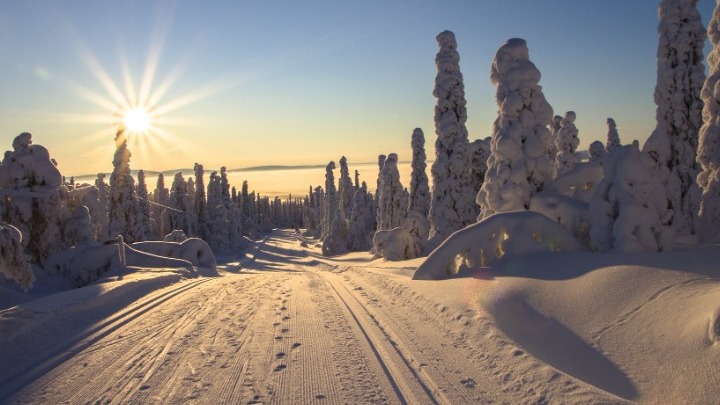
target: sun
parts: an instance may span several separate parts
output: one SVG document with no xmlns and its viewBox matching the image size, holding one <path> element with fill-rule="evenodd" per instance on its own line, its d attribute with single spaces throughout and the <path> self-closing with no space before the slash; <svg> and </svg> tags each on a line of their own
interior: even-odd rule
<svg viewBox="0 0 720 405">
<path fill-rule="evenodd" d="M 141 108 L 130 108 L 132 109 L 127 109 L 124 113 L 123 121 L 126 128 L 129 132 L 134 133 L 142 133 L 148 131 L 150 128 L 150 115 L 145 109 Z"/>
</svg>

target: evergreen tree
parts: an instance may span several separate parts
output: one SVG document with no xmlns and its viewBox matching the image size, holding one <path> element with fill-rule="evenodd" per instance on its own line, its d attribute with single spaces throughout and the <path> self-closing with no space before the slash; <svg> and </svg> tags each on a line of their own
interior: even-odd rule
<svg viewBox="0 0 720 405">
<path fill-rule="evenodd" d="M 606 145 L 605 147 L 607 152 L 610 153 L 616 150 L 622 146 L 616 124 L 614 119 L 610 118 L 607 118 L 608 131 Z"/>
<path fill-rule="evenodd" d="M 430 247 L 436 246 L 452 233 L 474 222 L 474 198 L 466 152 L 468 145 L 468 135 L 465 125 L 467 117 L 463 78 L 459 65 L 459 56 L 454 33 L 445 30 L 436 37 L 440 49 L 435 59 L 437 73 L 433 94 L 436 98 L 434 122 L 437 138 L 435 144 L 435 159 L 431 171 L 433 179 L 432 200 L 429 214 L 430 228 Z M 383 229 L 379 223 L 377 229 Z"/>
<path fill-rule="evenodd" d="M 426 169 L 425 137 L 422 129 L 417 128 L 413 131 L 411 141 L 412 153 L 410 187 L 407 212 L 406 227 L 415 240 L 415 250 L 421 254 L 426 240 L 428 239 L 430 226 L 428 218 L 430 207 L 431 198 Z"/>
<path fill-rule="evenodd" d="M 697 177 L 697 183 L 702 191 L 698 222 L 698 234 L 702 242 L 720 242 L 720 188 L 720 84 L 720 31 L 720 5 L 716 5 L 711 19 L 708 26 L 708 36 L 713 49 L 708 56 L 709 75 L 702 89 L 701 96 L 704 103 L 703 110 L 703 124 L 700 130 L 697 158 L 701 170 Z"/>
<path fill-rule="evenodd" d="M 655 90 L 656 116 L 656 127 L 643 147 L 643 152 L 650 154 L 656 164 L 667 195 L 667 205 L 673 214 L 664 219 L 666 225 L 670 225 L 678 234 L 694 234 L 696 230 L 696 219 L 700 206 L 700 191 L 695 181 L 700 169 L 696 161 L 699 131 L 702 124 L 702 112 L 703 104 L 700 94 L 705 78 L 703 59 L 703 48 L 706 35 L 701 19 L 696 7 L 697 0 L 662 0 L 658 10 L 660 20 L 658 30 L 659 35 L 657 81 Z"/>
<path fill-rule="evenodd" d="M 387 157 L 380 175 L 380 187 L 378 190 L 377 230 L 389 230 L 403 225 L 407 210 L 407 200 L 404 195 L 404 190 L 400 180 L 399 172 L 397 166 L 398 157 L 395 153 L 391 153 Z"/>
<path fill-rule="evenodd" d="M 137 197 L 135 191 L 134 180 L 131 175 L 129 165 L 131 154 L 127 147 L 127 140 L 124 134 L 124 128 L 120 128 L 116 134 L 115 140 L 116 146 L 116 150 L 113 162 L 114 169 L 111 175 L 110 180 L 109 221 L 109 233 L 110 237 L 123 236 L 126 243 L 130 243 L 140 240 L 141 236 L 137 234 L 138 227 L 137 208 Z"/>
<path fill-rule="evenodd" d="M 477 196 L 477 202 L 481 204 L 481 218 L 485 218 L 495 213 L 528 209 L 532 195 L 543 189 L 544 184 L 552 179 L 552 162 L 548 157 L 552 139 L 552 134 L 548 128 L 553 118 L 553 111 L 545 99 L 539 82 L 541 73 L 529 59 L 529 53 L 526 41 L 518 38 L 509 39 L 497 52 L 491 70 L 491 80 L 497 86 L 496 101 L 498 108 L 498 116 L 494 123 L 491 145 L 491 154 L 488 160 L 488 170 L 482 187 Z"/>
</svg>

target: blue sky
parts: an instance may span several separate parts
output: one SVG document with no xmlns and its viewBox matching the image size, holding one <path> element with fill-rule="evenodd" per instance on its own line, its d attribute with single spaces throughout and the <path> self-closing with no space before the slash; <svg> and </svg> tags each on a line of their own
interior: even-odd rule
<svg viewBox="0 0 720 405">
<path fill-rule="evenodd" d="M 468 103 L 468 127 L 471 139 L 489 136 L 497 110 L 489 72 L 494 52 L 511 36 L 527 39 L 531 58 L 542 73 L 541 85 L 556 114 L 575 110 L 582 148 L 597 139 L 606 139 L 605 118 L 615 117 L 623 142 L 644 141 L 654 127 L 653 91 L 656 77 L 657 1 L 558 1 L 310 1 L 161 1 L 0 1 L 0 108 L 0 138 L 8 150 L 15 135 L 26 130 L 33 133 L 35 142 L 47 147 L 65 175 L 111 170 L 114 129 L 119 121 L 100 100 L 114 100 L 104 81 L 114 83 L 122 94 L 140 90 L 143 75 L 156 59 L 151 89 L 166 111 L 156 119 L 157 135 L 131 140 L 132 167 L 159 170 L 191 166 L 196 161 L 213 168 L 223 165 L 233 168 L 265 164 L 319 164 L 346 155 L 351 163 L 374 161 L 379 153 L 397 152 L 401 160 L 410 158 L 410 135 L 416 126 L 425 131 L 429 158 L 434 140 L 432 92 L 435 74 L 436 34 L 447 29 L 456 32 Z M 713 0 L 702 0 L 697 5 L 706 24 L 714 6 Z"/>
</svg>

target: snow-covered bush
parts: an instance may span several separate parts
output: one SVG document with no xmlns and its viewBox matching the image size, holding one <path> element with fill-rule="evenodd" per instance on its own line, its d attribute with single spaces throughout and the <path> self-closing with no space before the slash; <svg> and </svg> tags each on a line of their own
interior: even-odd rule
<svg viewBox="0 0 720 405">
<path fill-rule="evenodd" d="M 576 150 L 579 143 L 578 134 L 578 130 L 575 125 L 576 115 L 574 111 L 568 111 L 560 122 L 560 126 L 555 143 L 557 152 L 554 165 L 554 177 L 559 176 L 570 170 L 579 160 L 576 155 Z"/>
<path fill-rule="evenodd" d="M 604 177 L 603 167 L 599 164 L 594 162 L 582 162 L 575 165 L 572 170 L 565 173 L 546 185 L 544 190 L 548 190 L 587 202 L 591 199 L 596 187 Z"/>
<path fill-rule="evenodd" d="M 413 259 L 422 255 L 422 250 L 418 251 L 414 236 L 405 228 L 399 227 L 388 230 L 381 230 L 376 232 L 373 238 L 373 246 L 374 258 L 383 258 L 389 261 L 397 261 Z"/>
<path fill-rule="evenodd" d="M 697 158 L 701 170 L 697 178 L 697 183 L 702 190 L 702 194 L 699 213 L 698 232 L 700 239 L 705 242 L 720 242 L 720 83 L 720 7 L 716 6 L 708 27 L 708 36 L 713 48 L 708 57 L 709 75 L 702 89 L 701 95 L 703 103 L 703 124 L 700 130 Z"/>
<path fill-rule="evenodd" d="M 488 170 L 484 184 L 478 193 L 476 201 L 481 208 L 480 218 L 485 218 L 495 213 L 528 209 L 532 195 L 541 190 L 546 182 L 552 179 L 552 162 L 548 155 L 551 148 L 552 135 L 548 129 L 553 117 L 552 109 L 545 99 L 539 82 L 541 73 L 529 59 L 529 53 L 526 41 L 518 38 L 508 40 L 497 52 L 491 69 L 491 80 L 497 86 L 496 101 L 498 108 L 498 116 L 494 123 L 491 147 L 491 155 L 488 161 Z"/>
<path fill-rule="evenodd" d="M 485 265 L 504 256 L 513 256 L 548 251 L 585 251 L 585 247 L 562 226 L 540 213 L 529 211 L 516 211 L 496 214 L 454 233 L 429 255 L 414 273 L 413 279 L 444 279 L 456 273 L 461 266 L 476 267 Z"/>
<path fill-rule="evenodd" d="M 703 61 L 703 49 L 706 33 L 696 6 L 698 0 L 661 0 L 658 11 L 660 20 L 658 29 L 659 37 L 657 71 L 657 81 L 654 97 L 656 105 L 656 126 L 642 149 L 654 159 L 666 194 L 666 204 L 673 214 L 664 219 L 680 235 L 694 234 L 696 230 L 696 219 L 700 204 L 700 191 L 695 180 L 699 171 L 696 160 L 699 130 L 702 124 L 702 113 L 703 103 L 700 97 L 701 89 L 705 81 L 705 73 Z"/>
<path fill-rule="evenodd" d="M 13 151 L 5 152 L 5 158 L 0 166 L 0 187 L 6 197 L 4 219 L 22 233 L 22 244 L 31 261 L 42 264 L 51 254 L 63 248 L 62 228 L 64 219 L 63 204 L 60 192 L 62 177 L 55 164 L 50 158 L 48 150 L 42 146 L 32 144 L 32 135 L 26 132 L 19 135 L 13 140 Z"/>
<path fill-rule="evenodd" d="M 110 271 L 122 271 L 125 267 L 125 263 L 123 257 L 119 252 L 119 245 L 116 243 L 107 245 L 94 242 L 86 242 L 56 253 L 49 257 L 47 261 L 43 267 L 45 272 L 52 274 L 58 274 L 69 280 L 77 287 L 81 287 L 89 284 L 97 280 L 104 274 Z"/>
<path fill-rule="evenodd" d="M 596 140 L 590 144 L 588 149 L 589 157 L 589 161 L 593 163 L 598 163 L 596 164 L 602 165 L 606 151 L 605 147 L 601 141 Z"/>
<path fill-rule="evenodd" d="M 7 278 L 16 282 L 26 291 L 32 287 L 35 281 L 35 277 L 27 260 L 22 245 L 22 234 L 18 229 L 7 223 L 0 223 L 0 262 L 0 273 Z"/>
<path fill-rule="evenodd" d="M 433 94 L 437 98 L 434 112 L 435 131 L 437 136 L 435 144 L 435 158 L 431 170 L 433 180 L 432 197 L 429 218 L 431 228 L 428 243 L 429 247 L 436 246 L 453 232 L 475 221 L 474 192 L 470 177 L 469 163 L 467 158 L 468 136 L 466 127 L 467 115 L 463 78 L 459 64 L 459 57 L 455 35 L 449 31 L 444 31 L 436 37 L 440 49 L 435 58 L 437 72 Z M 390 229 L 379 226 L 378 229 Z"/>
<path fill-rule="evenodd" d="M 671 248 L 672 230 L 662 225 L 672 213 L 667 207 L 664 188 L 655 168 L 653 160 L 646 154 L 639 151 L 636 145 L 627 145 L 608 155 L 608 160 L 604 166 L 604 178 L 597 187 L 590 202 L 591 224 L 590 235 L 593 250 L 602 251 L 612 250 L 624 252 L 653 251 L 667 250 Z"/>
</svg>

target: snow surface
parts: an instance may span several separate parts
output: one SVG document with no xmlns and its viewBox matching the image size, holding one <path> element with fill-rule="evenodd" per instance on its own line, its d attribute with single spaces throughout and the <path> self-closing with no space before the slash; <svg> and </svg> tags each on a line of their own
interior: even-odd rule
<svg viewBox="0 0 720 405">
<path fill-rule="evenodd" d="M 502 258 L 488 267 L 469 267 L 451 279 L 439 281 L 410 280 L 422 259 L 398 262 L 372 260 L 369 253 L 355 253 L 324 259 L 311 240 L 296 236 L 295 231 L 277 231 L 247 250 L 244 260 L 219 265 L 220 277 L 185 278 L 190 274 L 168 269 L 111 275 L 93 285 L 41 297 L 0 311 L 0 364 L 13 366 L 0 368 L 0 400 L 4 403 L 270 403 L 564 403 L 568 404 L 683 403 L 714 403 L 719 396 L 720 354 L 716 349 L 720 338 L 720 279 L 715 269 L 720 259 L 720 246 L 705 246 L 665 253 L 626 253 L 549 252 Z M 8 286 L 0 284 L 4 298 Z"/>
</svg>

